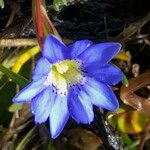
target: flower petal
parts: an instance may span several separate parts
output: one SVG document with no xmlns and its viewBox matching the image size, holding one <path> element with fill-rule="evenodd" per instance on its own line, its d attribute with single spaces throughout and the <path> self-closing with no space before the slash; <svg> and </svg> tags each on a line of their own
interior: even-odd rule
<svg viewBox="0 0 150 150">
<path fill-rule="evenodd" d="M 123 79 L 123 76 L 121 70 L 117 67 L 110 64 L 107 64 L 102 66 L 98 65 L 100 66 L 96 65 L 90 65 L 86 67 L 85 66 L 85 70 L 88 72 L 88 76 L 89 76 L 96 79 L 97 80 L 101 82 L 103 82 L 107 84 L 113 85 L 118 83 L 119 82 Z"/>
<path fill-rule="evenodd" d="M 13 99 L 13 102 L 18 103 L 23 103 L 30 102 L 33 97 L 34 97 L 42 91 L 45 87 L 43 84 L 44 84 L 44 79 L 40 79 L 42 80 L 38 80 L 37 82 L 32 81 L 34 82 L 32 82 L 18 93 Z"/>
<path fill-rule="evenodd" d="M 80 122 L 84 124 L 90 124 L 91 121 L 93 121 L 94 116 L 92 102 L 91 104 L 90 97 L 85 92 L 76 88 L 77 89 L 70 88 L 70 94 L 68 100 L 69 112 L 70 112 L 72 117 L 78 122 Z"/>
<path fill-rule="evenodd" d="M 55 138 L 60 134 L 64 127 L 69 117 L 69 115 L 67 103 L 67 96 L 63 95 L 57 94 L 54 104 L 51 110 L 50 117 L 49 115 L 50 129 L 52 138 Z"/>
<path fill-rule="evenodd" d="M 51 65 L 47 59 L 43 57 L 39 59 L 34 70 L 33 77 L 32 75 L 32 80 L 36 80 L 34 81 L 41 79 L 43 77 L 47 76 L 49 73 L 51 69 Z"/>
<path fill-rule="evenodd" d="M 99 107 L 100 107 L 110 110 L 114 110 L 118 109 L 118 101 L 115 95 L 110 87 L 101 82 L 95 81 L 95 80 L 91 78 L 87 78 L 85 85 L 84 86 L 83 85 L 84 89 L 90 97 L 91 98 L 91 102 L 95 105 Z"/>
<path fill-rule="evenodd" d="M 108 62 L 120 51 L 121 45 L 118 43 L 110 42 L 106 42 L 108 43 L 95 44 L 86 49 L 82 54 L 80 54 L 78 58 L 82 60 L 84 63 L 85 61 L 85 65 L 86 65 L 90 64 L 94 62 L 99 62 L 102 66 L 102 64 L 106 64 Z"/>
<path fill-rule="evenodd" d="M 79 40 L 81 41 L 76 41 L 76 42 L 72 44 L 67 47 L 68 59 L 73 58 L 77 58 L 78 54 L 79 55 L 85 50 L 92 44 L 92 41 L 88 40 Z"/>
<path fill-rule="evenodd" d="M 44 42 L 43 49 L 43 56 L 47 58 L 48 59 L 50 63 L 54 63 L 60 61 L 64 59 L 64 56 L 63 51 L 66 47 L 62 41 L 55 36 L 54 35 L 51 35 L 47 36 L 47 37 Z"/>
<path fill-rule="evenodd" d="M 55 97 L 53 92 L 52 91 L 52 87 L 50 86 L 48 87 L 44 90 L 32 100 L 31 108 L 32 112 L 35 116 L 35 122 L 37 123 L 41 123 L 46 121 L 49 116 L 50 113 L 54 103 L 54 99 Z"/>
</svg>

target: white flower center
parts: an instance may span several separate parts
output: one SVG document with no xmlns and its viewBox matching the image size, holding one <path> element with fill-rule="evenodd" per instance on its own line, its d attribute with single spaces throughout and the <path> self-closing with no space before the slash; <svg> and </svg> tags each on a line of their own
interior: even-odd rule
<svg viewBox="0 0 150 150">
<path fill-rule="evenodd" d="M 50 72 L 47 77 L 47 79 L 45 83 L 45 85 L 49 85 L 52 84 L 55 88 L 56 92 L 66 95 L 68 92 L 69 85 L 70 86 L 78 84 L 83 84 L 84 80 L 84 74 L 81 70 L 82 64 L 79 62 L 75 60 L 65 60 L 58 63 L 53 64 Z"/>
</svg>

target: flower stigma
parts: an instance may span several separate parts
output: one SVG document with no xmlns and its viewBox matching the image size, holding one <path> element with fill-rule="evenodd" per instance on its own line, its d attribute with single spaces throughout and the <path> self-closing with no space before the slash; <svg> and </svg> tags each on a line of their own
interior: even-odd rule
<svg viewBox="0 0 150 150">
<path fill-rule="evenodd" d="M 80 62 L 76 60 L 63 60 L 63 61 L 56 63 L 52 65 L 50 73 L 49 73 L 45 82 L 45 85 L 53 85 L 55 91 L 60 94 L 67 95 L 69 86 L 73 86 L 79 84 L 83 84 L 84 82 L 85 76 L 84 78 L 84 73 L 81 68 L 83 68 L 83 64 Z"/>
</svg>

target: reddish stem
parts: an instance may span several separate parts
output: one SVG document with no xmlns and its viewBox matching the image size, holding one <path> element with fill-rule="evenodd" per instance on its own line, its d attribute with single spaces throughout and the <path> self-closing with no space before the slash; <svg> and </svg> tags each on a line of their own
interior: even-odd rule
<svg viewBox="0 0 150 150">
<path fill-rule="evenodd" d="M 41 8 L 41 1 L 40 0 L 36 0 L 36 10 L 37 24 L 37 29 L 39 41 L 41 48 L 43 47 L 43 34 L 42 21 Z"/>
<path fill-rule="evenodd" d="M 147 125 L 144 131 L 142 137 L 141 135 L 141 140 L 139 145 L 138 150 L 143 150 L 144 145 L 148 134 L 150 130 L 150 120 L 147 124 Z"/>
</svg>

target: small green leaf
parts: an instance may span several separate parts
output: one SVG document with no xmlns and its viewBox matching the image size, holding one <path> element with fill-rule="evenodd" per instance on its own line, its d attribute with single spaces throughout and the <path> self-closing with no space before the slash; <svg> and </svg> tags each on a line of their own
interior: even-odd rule
<svg viewBox="0 0 150 150">
<path fill-rule="evenodd" d="M 56 150 L 56 149 L 52 140 L 51 139 L 48 145 L 47 150 Z"/>
<path fill-rule="evenodd" d="M 4 1 L 2 0 L 0 0 L 0 6 L 3 10 L 4 6 Z"/>
<path fill-rule="evenodd" d="M 122 84 L 127 87 L 128 85 L 128 80 L 126 76 L 125 75 L 124 73 L 123 76 Z"/>
<path fill-rule="evenodd" d="M 31 82 L 25 78 L 24 77 L 13 72 L 7 68 L 3 66 L 0 64 L 0 71 L 2 72 L 10 78 L 17 84 L 22 87 L 24 87 Z"/>
<path fill-rule="evenodd" d="M 121 133 L 121 136 L 124 142 L 124 143 L 128 145 L 132 143 L 132 141 L 128 134 L 124 133 Z"/>
<path fill-rule="evenodd" d="M 64 5 L 67 5 L 67 1 L 65 0 L 61 0 Z"/>
<path fill-rule="evenodd" d="M 129 145 L 133 143 L 133 142 L 128 134 L 124 133 L 120 133 L 123 140 L 124 144 L 128 146 Z M 137 150 L 137 148 L 135 147 L 133 147 L 129 150 Z"/>
<path fill-rule="evenodd" d="M 59 0 L 53 0 L 53 6 L 56 11 L 59 11 L 59 4 L 60 6 Z"/>
<path fill-rule="evenodd" d="M 53 6 L 56 11 L 59 11 L 60 6 L 65 5 L 67 5 L 67 1 L 65 0 L 53 0 Z"/>
<path fill-rule="evenodd" d="M 23 105 L 24 104 L 20 104 L 14 103 L 8 108 L 9 112 L 15 112 L 22 109 Z"/>
</svg>

